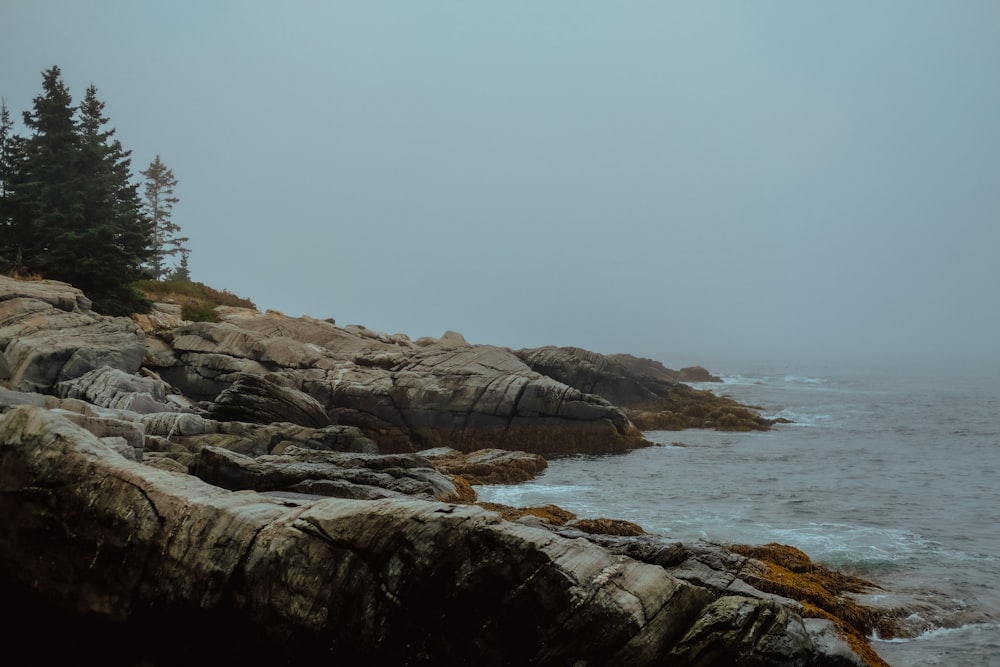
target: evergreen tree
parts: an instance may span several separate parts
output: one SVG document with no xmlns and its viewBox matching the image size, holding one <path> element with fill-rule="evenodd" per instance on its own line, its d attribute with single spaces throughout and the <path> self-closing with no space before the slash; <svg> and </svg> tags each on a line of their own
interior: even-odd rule
<svg viewBox="0 0 1000 667">
<path fill-rule="evenodd" d="M 8 268 L 68 282 L 82 289 L 93 301 L 95 311 L 116 315 L 147 311 L 151 304 L 131 286 L 135 280 L 148 276 L 143 268 L 153 255 L 151 224 L 143 213 L 137 184 L 131 183 L 130 155 L 114 137 L 114 129 L 104 129 L 108 120 L 103 114 L 104 104 L 97 97 L 96 88 L 90 86 L 79 110 L 75 109 L 57 66 L 43 72 L 43 93 L 34 99 L 33 111 L 24 113 L 24 122 L 31 134 L 16 144 L 17 151 L 5 197 L 11 213 L 0 246 L 0 256 L 7 257 Z"/>
<path fill-rule="evenodd" d="M 43 93 L 33 99 L 33 112 L 23 112 L 24 124 L 32 134 L 20 144 L 18 159 L 6 187 L 6 198 L 11 214 L 3 241 L 3 254 L 14 271 L 34 272 L 55 277 L 59 270 L 60 255 L 52 250 L 72 245 L 82 225 L 81 207 L 76 166 L 80 143 L 69 92 L 61 80 L 59 67 L 53 67 L 43 73 Z"/>
<path fill-rule="evenodd" d="M 0 100 L 0 270 L 13 263 L 13 257 L 8 258 L 7 254 L 10 249 L 6 247 L 5 241 L 11 238 L 12 231 L 10 227 L 13 214 L 12 181 L 20 148 L 20 138 L 13 134 L 14 127 L 9 110 L 6 104 L 6 100 Z"/>
<path fill-rule="evenodd" d="M 190 274 L 188 266 L 188 259 L 190 252 L 190 250 L 184 247 L 181 251 L 181 258 L 178 266 L 172 273 L 167 276 L 168 280 L 183 282 L 191 282 Z"/>
<path fill-rule="evenodd" d="M 178 235 L 180 227 L 172 221 L 172 208 L 180 200 L 173 193 L 178 182 L 173 173 L 161 160 L 157 154 L 146 170 L 140 172 L 146 179 L 144 189 L 145 211 L 151 221 L 154 239 L 154 255 L 150 263 L 150 269 L 154 278 L 161 279 L 168 275 L 167 258 L 180 255 L 181 266 L 187 276 L 187 258 L 190 252 L 184 245 L 189 239 Z M 181 269 L 177 268 L 175 273 Z"/>
<path fill-rule="evenodd" d="M 98 99 L 96 89 L 92 84 L 87 90 L 79 109 L 81 152 L 79 160 L 80 180 L 84 226 L 76 247 L 72 249 L 77 258 L 73 283 L 92 296 L 97 310 L 111 314 L 124 314 L 148 308 L 149 304 L 131 288 L 132 283 L 149 275 L 144 267 L 154 253 L 152 224 L 143 212 L 137 184 L 131 182 L 130 154 L 114 136 L 115 129 L 104 129 L 109 119 L 103 115 L 105 104 Z"/>
</svg>

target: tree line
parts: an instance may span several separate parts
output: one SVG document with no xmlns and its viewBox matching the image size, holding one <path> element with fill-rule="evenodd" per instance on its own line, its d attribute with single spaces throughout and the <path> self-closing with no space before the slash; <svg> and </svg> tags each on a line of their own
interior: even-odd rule
<svg viewBox="0 0 1000 667">
<path fill-rule="evenodd" d="M 92 300 L 95 311 L 112 316 L 149 311 L 151 304 L 133 285 L 142 279 L 189 279 L 187 240 L 172 219 L 177 180 L 158 155 L 140 174 L 144 180 L 137 183 L 131 171 L 131 155 L 114 136 L 95 86 L 90 84 L 80 104 L 76 107 L 56 65 L 43 72 L 42 92 L 34 98 L 31 111 L 22 112 L 27 136 L 18 136 L 5 100 L 0 105 L 0 271 L 12 275 L 35 276 L 67 282 L 81 289 Z"/>
</svg>

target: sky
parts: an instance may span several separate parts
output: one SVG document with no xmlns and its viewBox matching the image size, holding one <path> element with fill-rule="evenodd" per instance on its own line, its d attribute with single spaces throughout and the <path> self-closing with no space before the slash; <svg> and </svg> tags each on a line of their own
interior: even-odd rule
<svg viewBox="0 0 1000 667">
<path fill-rule="evenodd" d="M 42 71 L 57 64 L 76 102 L 92 83 L 138 174 L 158 154 L 178 179 L 173 219 L 189 240 L 191 277 L 291 316 L 306 315 L 417 338 L 457 330 L 471 342 L 518 348 L 560 344 L 653 358 L 673 368 L 701 364 L 718 371 L 759 360 L 999 360 L 1000 352 L 1000 4 L 994 0 L 711 1 L 289 1 L 0 0 L 0 95 L 18 117 L 41 91 Z"/>
</svg>

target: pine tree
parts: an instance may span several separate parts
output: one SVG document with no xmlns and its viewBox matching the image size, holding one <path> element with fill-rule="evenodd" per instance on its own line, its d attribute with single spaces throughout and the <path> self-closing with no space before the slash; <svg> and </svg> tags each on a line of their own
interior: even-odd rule
<svg viewBox="0 0 1000 667">
<path fill-rule="evenodd" d="M 14 126 L 5 100 L 0 100 L 0 270 L 13 267 L 13 256 L 8 257 L 11 248 L 6 247 L 6 243 L 12 236 L 13 199 L 12 194 L 12 182 L 20 150 L 20 138 L 13 134 Z"/>
<path fill-rule="evenodd" d="M 109 119 L 103 115 L 105 104 L 98 99 L 96 88 L 90 85 L 79 108 L 79 124 L 81 140 L 80 168 L 84 229 L 73 252 L 77 255 L 75 284 L 93 297 L 95 309 L 108 314 L 124 314 L 147 309 L 149 305 L 130 285 L 138 280 L 149 276 L 144 266 L 154 254 L 151 222 L 143 213 L 137 184 L 131 182 L 130 154 L 114 136 L 115 129 L 104 129 Z"/>
<path fill-rule="evenodd" d="M 17 138 L 13 133 L 14 126 L 6 102 L 3 98 L 0 102 L 0 199 L 5 198 L 10 180 L 14 167 L 14 157 Z"/>
<path fill-rule="evenodd" d="M 172 221 L 172 208 L 180 200 L 173 193 L 178 182 L 173 173 L 161 160 L 157 154 L 146 170 L 140 172 L 146 179 L 144 189 L 145 211 L 151 221 L 154 238 L 154 255 L 149 267 L 154 278 L 161 279 L 168 275 L 167 258 L 179 255 L 186 275 L 188 250 L 184 245 L 189 239 L 178 235 L 180 227 Z"/>
<path fill-rule="evenodd" d="M 131 182 L 130 155 L 114 137 L 115 130 L 106 128 L 107 118 L 103 115 L 104 103 L 97 98 L 96 87 L 90 86 L 79 109 L 75 109 L 57 66 L 43 72 L 43 93 L 35 98 L 33 111 L 24 113 L 24 122 L 32 134 L 20 143 L 7 194 L 12 213 L 0 249 L 14 270 L 36 273 L 75 285 L 91 298 L 96 311 L 117 316 L 149 310 L 150 304 L 131 284 L 148 275 L 143 268 L 153 255 L 151 224 L 143 213 L 137 185 Z"/>
<path fill-rule="evenodd" d="M 12 270 L 46 275 L 58 273 L 60 259 L 54 249 L 72 245 L 82 225 L 81 208 L 76 167 L 80 144 L 70 94 L 60 77 L 59 67 L 53 67 L 43 73 L 43 93 L 33 99 L 33 112 L 24 112 L 22 120 L 32 134 L 20 143 L 19 156 L 8 181 L 5 197 L 11 215 L 3 239 L 3 254 Z"/>
<path fill-rule="evenodd" d="M 188 260 L 190 252 L 186 247 L 181 250 L 181 258 L 178 267 L 171 273 L 167 276 L 167 280 L 182 282 L 191 282 L 190 272 L 188 265 Z"/>
</svg>

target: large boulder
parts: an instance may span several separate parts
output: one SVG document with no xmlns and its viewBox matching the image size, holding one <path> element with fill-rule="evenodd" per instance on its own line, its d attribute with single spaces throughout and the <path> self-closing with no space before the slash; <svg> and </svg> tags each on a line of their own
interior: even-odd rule
<svg viewBox="0 0 1000 667">
<path fill-rule="evenodd" d="M 502 520 L 498 514 L 478 507 L 403 496 L 363 500 L 225 490 L 188 475 L 166 472 L 123 457 L 99 439 L 50 410 L 23 406 L 0 417 L 0 583 L 17 609 L 6 650 L 14 654 L 30 648 L 36 662 L 102 660 L 111 664 L 241 662 L 249 664 L 367 663 L 411 665 L 520 664 L 820 666 L 865 665 L 843 640 L 830 652 L 837 625 L 830 620 L 803 620 L 799 603 L 759 592 L 720 592 L 673 576 L 665 568 L 613 552 L 588 539 L 560 535 L 544 527 Z M 60 642 L 51 642 L 51 622 L 60 622 Z"/>
</svg>

